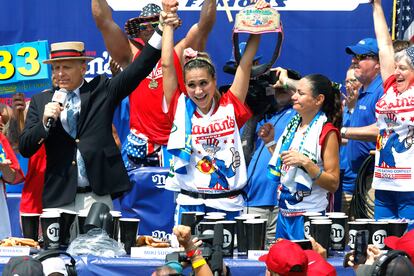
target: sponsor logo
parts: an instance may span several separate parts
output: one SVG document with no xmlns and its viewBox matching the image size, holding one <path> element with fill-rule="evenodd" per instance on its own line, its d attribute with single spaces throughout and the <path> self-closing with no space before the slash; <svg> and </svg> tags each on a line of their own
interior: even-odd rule
<svg viewBox="0 0 414 276">
<path fill-rule="evenodd" d="M 91 61 L 88 64 L 88 69 L 84 78 L 88 81 L 92 79 L 97 75 L 108 74 L 106 75 L 112 76 L 112 74 L 109 66 L 110 58 L 109 54 L 107 51 L 103 51 L 100 57 L 96 57 Z M 95 52 L 91 52 L 90 56 L 94 56 L 92 55 L 97 53 Z"/>
<path fill-rule="evenodd" d="M 343 226 L 339 224 L 333 224 L 331 230 L 331 241 L 335 242 L 339 242 L 343 240 L 344 236 L 345 230 Z"/>
<path fill-rule="evenodd" d="M 59 235 L 60 227 L 59 223 L 53 223 L 49 225 L 47 229 L 47 236 L 51 242 L 57 242 L 59 239 Z"/>
<path fill-rule="evenodd" d="M 163 240 L 171 240 L 171 234 L 165 232 L 165 231 L 160 230 L 156 230 L 152 232 L 152 237 L 155 238 Z"/>
<path fill-rule="evenodd" d="M 307 0 L 267 0 L 274 9 L 279 10 L 292 10 L 315 11 L 340 11 L 338 10 L 348 11 L 355 10 L 360 4 L 369 3 L 369 0 L 313 0 L 311 1 Z M 112 9 L 116 11 L 140 11 L 147 3 L 146 1 L 138 0 L 107 0 Z M 201 8 L 204 0 L 182 0 L 179 7 L 180 11 L 199 11 Z M 230 10 L 235 11 L 240 10 L 251 4 L 249 0 L 227 0 L 228 5 Z M 225 10 L 224 5 L 224 0 L 217 0 L 217 10 L 221 11 Z M 161 6 L 161 0 L 152 0 L 151 2 Z"/>
<path fill-rule="evenodd" d="M 351 249 L 354 249 L 355 246 L 355 242 L 357 230 L 353 229 L 351 230 L 349 230 L 349 243 L 348 243 Z"/>
<path fill-rule="evenodd" d="M 379 230 L 375 231 L 372 237 L 372 242 L 374 245 L 380 249 L 384 248 L 385 247 L 384 240 L 387 235 L 386 231 L 384 230 Z"/>
<path fill-rule="evenodd" d="M 232 242 L 232 235 L 230 231 L 226 229 L 223 229 L 223 248 L 226 248 L 230 246 Z"/>
<path fill-rule="evenodd" d="M 154 174 L 154 176 L 153 174 L 151 178 L 152 180 L 152 181 L 157 188 L 164 188 L 165 186 L 165 184 L 166 176 L 161 174 Z"/>
</svg>

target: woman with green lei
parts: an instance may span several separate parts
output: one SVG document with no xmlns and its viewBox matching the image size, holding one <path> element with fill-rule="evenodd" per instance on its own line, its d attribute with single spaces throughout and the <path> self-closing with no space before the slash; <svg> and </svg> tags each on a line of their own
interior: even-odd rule
<svg viewBox="0 0 414 276">
<path fill-rule="evenodd" d="M 271 179 L 280 184 L 278 188 L 279 212 L 276 230 L 276 238 L 295 239 L 304 239 L 303 213 L 308 211 L 324 213 L 328 205 L 328 193 L 334 193 L 339 186 L 339 149 L 340 137 L 338 129 L 341 124 L 342 116 L 339 90 L 335 88 L 329 79 L 319 74 L 308 75 L 298 81 L 294 81 L 287 78 L 286 70 L 279 68 L 279 82 L 275 85 L 294 86 L 297 92 L 292 96 L 293 108 L 299 113 L 293 117 L 286 127 L 284 132 L 275 145 L 271 145 L 273 140 L 273 129 L 271 125 L 264 125 L 259 133 L 273 155 L 269 165 L 269 175 Z"/>
</svg>

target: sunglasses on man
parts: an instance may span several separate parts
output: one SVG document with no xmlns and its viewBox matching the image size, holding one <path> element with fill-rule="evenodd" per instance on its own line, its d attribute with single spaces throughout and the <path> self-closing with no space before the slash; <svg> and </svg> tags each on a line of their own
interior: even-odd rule
<svg viewBox="0 0 414 276">
<path fill-rule="evenodd" d="M 142 31 L 147 30 L 151 25 L 154 30 L 159 24 L 159 21 L 155 21 L 157 22 L 148 22 L 140 23 L 139 26 L 139 30 Z"/>
<path fill-rule="evenodd" d="M 354 54 L 353 57 L 357 60 L 359 61 L 367 59 L 377 59 L 378 57 L 377 55 L 373 54 Z"/>
</svg>

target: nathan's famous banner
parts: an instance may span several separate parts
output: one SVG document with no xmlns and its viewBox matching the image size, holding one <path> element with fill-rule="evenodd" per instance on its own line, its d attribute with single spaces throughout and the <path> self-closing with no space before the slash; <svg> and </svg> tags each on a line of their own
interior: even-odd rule
<svg viewBox="0 0 414 276">
<path fill-rule="evenodd" d="M 17 92 L 24 92 L 29 98 L 33 94 L 51 87 L 50 74 L 50 69 L 42 61 L 48 58 L 48 41 L 37 41 L 35 42 L 27 42 L 10 45 L 0 46 L 0 102 L 11 105 L 11 99 L 13 94 Z"/>
<path fill-rule="evenodd" d="M 283 10 L 298 10 L 302 11 L 306 10 L 315 11 L 351 11 L 356 9 L 361 4 L 369 3 L 371 0 L 311 0 L 313 1 L 305 0 L 267 0 L 272 7 L 280 11 Z M 137 0 L 107 0 L 112 9 L 119 11 L 128 11 L 141 10 L 149 1 Z M 225 10 L 225 5 L 224 1 L 226 1 L 229 9 L 237 11 L 251 4 L 251 0 L 217 0 L 217 10 L 221 11 Z M 180 2 L 179 10 L 191 11 L 199 10 L 202 5 L 204 0 L 186 0 Z M 161 0 L 152 0 L 151 2 L 161 6 Z"/>
<path fill-rule="evenodd" d="M 304 75 L 312 73 L 322 73 L 337 82 L 342 82 L 352 57 L 345 53 L 345 47 L 356 44 L 362 38 L 375 37 L 372 19 L 372 9 L 368 0 L 268 0 L 271 6 L 279 11 L 285 35 L 280 56 L 274 65 L 293 69 Z M 0 0 L 2 15 L 0 19 L 0 45 L 17 45 L 24 41 L 46 40 L 50 43 L 66 41 L 84 41 L 86 54 L 95 58 L 89 63 L 85 78 L 90 79 L 99 74 L 110 74 L 109 65 L 110 57 L 105 47 L 102 37 L 93 19 L 91 9 L 91 0 L 76 0 L 66 1 L 46 0 L 38 1 L 16 0 L 12 1 Z M 217 13 L 216 22 L 208 38 L 206 49 L 211 55 L 217 69 L 217 85 L 224 85 L 232 82 L 234 76 L 223 72 L 222 68 L 231 57 L 233 50 L 232 33 L 234 22 L 230 22 L 224 7 L 224 0 L 217 0 Z M 127 20 L 140 14 L 142 7 L 149 3 L 161 4 L 161 0 L 107 0 L 112 9 L 112 17 L 122 30 Z M 176 30 L 175 39 L 177 42 L 184 37 L 193 24 L 197 23 L 204 0 L 179 0 L 179 12 L 183 25 Z M 262 35 L 258 56 L 262 56 L 262 62 L 270 60 L 275 46 L 274 34 Z M 233 20 L 237 12 L 250 4 L 250 0 L 226 0 Z M 391 18 L 392 0 L 383 0 L 384 11 L 387 18 Z M 20 85 L 28 85 L 19 80 Z M 4 60 L 0 55 L 0 62 Z M 241 41 L 246 37 L 240 37 Z M 25 57 L 30 56 L 26 52 Z"/>
</svg>

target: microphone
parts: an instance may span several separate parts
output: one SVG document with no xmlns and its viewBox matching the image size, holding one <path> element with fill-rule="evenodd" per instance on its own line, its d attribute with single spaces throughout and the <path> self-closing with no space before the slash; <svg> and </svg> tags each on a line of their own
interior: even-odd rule
<svg viewBox="0 0 414 276">
<path fill-rule="evenodd" d="M 217 223 L 214 227 L 214 233 L 212 247 L 213 254 L 212 252 L 210 263 L 211 269 L 215 276 L 216 275 L 221 275 L 221 274 L 223 270 L 223 243 L 224 239 L 223 234 L 223 224 Z"/>
<path fill-rule="evenodd" d="M 68 92 L 66 89 L 62 88 L 54 92 L 51 102 L 55 102 L 59 103 L 60 106 L 64 106 L 64 105 L 66 101 L 66 96 Z M 46 128 L 49 129 L 53 124 L 55 120 L 53 117 L 49 117 L 47 121 Z"/>
</svg>

